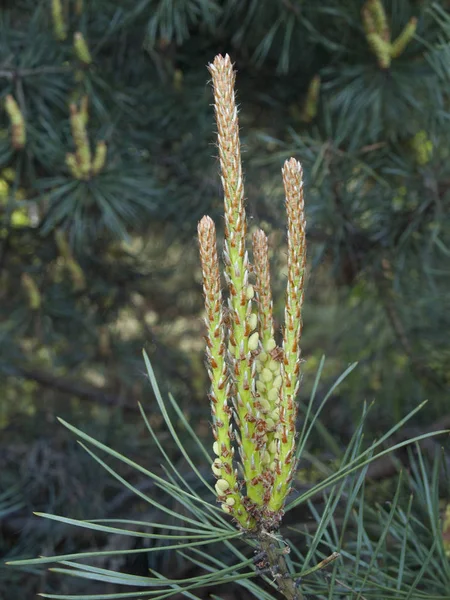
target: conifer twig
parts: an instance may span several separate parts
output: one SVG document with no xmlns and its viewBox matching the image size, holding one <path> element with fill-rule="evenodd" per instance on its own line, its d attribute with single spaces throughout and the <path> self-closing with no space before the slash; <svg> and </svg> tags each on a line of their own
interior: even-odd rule
<svg viewBox="0 0 450 600">
<path fill-rule="evenodd" d="M 233 434 L 231 419 L 231 407 L 229 406 L 230 384 L 226 359 L 226 345 L 219 266 L 217 254 L 215 225 L 210 217 L 204 215 L 198 226 L 198 233 L 203 279 L 203 287 L 206 313 L 205 320 L 208 332 L 207 337 L 207 350 L 208 372 L 211 383 L 210 397 L 214 421 L 213 430 L 215 441 L 213 446 L 214 452 L 217 456 L 212 465 L 213 474 L 217 477 L 216 490 L 218 497 L 222 502 L 222 508 L 225 512 L 232 513 L 245 528 L 251 528 L 252 520 L 242 503 L 237 479 L 237 475 L 232 462 L 234 451 L 231 445 Z"/>
<path fill-rule="evenodd" d="M 300 342 L 306 255 L 302 168 L 294 158 L 286 161 L 283 170 L 288 226 L 288 276 L 286 296 L 283 347 L 277 347 L 274 335 L 273 306 L 270 279 L 268 238 L 261 229 L 253 234 L 254 268 L 250 266 L 246 245 L 246 222 L 237 112 L 234 90 L 235 76 L 229 55 L 217 56 L 209 68 L 213 82 L 221 175 L 224 193 L 225 232 L 224 241 L 224 272 L 229 291 L 226 318 L 222 299 L 214 222 L 208 217 L 203 217 L 198 226 L 206 314 L 208 371 L 210 376 L 215 459 L 212 468 L 217 480 L 215 488 L 223 510 L 232 515 L 244 530 L 257 539 L 263 560 L 261 564 L 271 572 L 281 593 L 289 600 L 303 600 L 298 583 L 290 573 L 284 554 L 288 548 L 280 549 L 275 532 L 280 524 L 286 499 L 295 470 L 295 422 L 297 413 L 296 396 L 299 385 L 300 363 Z M 233 445 L 236 440 L 243 482 L 239 481 L 233 462 Z M 255 275 L 255 286 L 250 283 L 250 273 Z"/>
<path fill-rule="evenodd" d="M 209 67 L 213 82 L 222 185 L 224 190 L 225 240 L 224 247 L 225 275 L 230 292 L 228 306 L 230 317 L 229 354 L 236 385 L 235 402 L 236 420 L 240 427 L 239 448 L 247 485 L 247 494 L 254 505 L 263 505 L 263 487 L 261 477 L 261 463 L 265 448 L 265 443 L 258 434 L 254 404 L 255 390 L 252 385 L 256 374 L 252 351 L 257 350 L 258 340 L 258 333 L 253 331 L 256 327 L 252 313 L 252 302 L 254 295 L 254 288 L 249 282 L 250 265 L 245 243 L 247 229 L 245 208 L 237 110 L 234 91 L 235 75 L 229 55 L 223 57 L 219 55 Z"/>
<path fill-rule="evenodd" d="M 282 385 L 279 410 L 279 436 L 276 456 L 277 468 L 269 506 L 272 511 L 276 512 L 281 510 L 295 471 L 295 424 L 297 413 L 297 405 L 295 401 L 299 385 L 300 363 L 300 339 L 302 328 L 302 311 L 306 258 L 304 202 L 303 197 L 303 172 L 299 162 L 292 158 L 285 162 L 282 173 L 286 198 L 286 207 L 288 223 L 288 272 L 283 340 Z"/>
</svg>

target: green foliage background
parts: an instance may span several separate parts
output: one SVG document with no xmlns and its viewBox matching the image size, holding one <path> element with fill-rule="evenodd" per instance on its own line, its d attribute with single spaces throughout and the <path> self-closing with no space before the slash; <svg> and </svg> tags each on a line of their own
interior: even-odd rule
<svg viewBox="0 0 450 600">
<path fill-rule="evenodd" d="M 4 0 L 0 14 L 0 103 L 12 93 L 26 120 L 27 142 L 23 149 L 13 150 L 7 113 L 0 111 L 0 373 L 3 381 L 0 412 L 2 454 L 0 484 L 7 513 L 0 541 L 5 552 L 39 554 L 46 543 L 64 552 L 93 542 L 92 538 L 72 541 L 62 529 L 43 530 L 24 518 L 33 510 L 68 512 L 73 516 L 119 513 L 125 505 L 114 505 L 117 490 L 54 424 L 58 414 L 130 454 L 149 459 L 152 450 L 137 416 L 136 401 L 141 400 L 152 410 L 155 428 L 160 420 L 142 365 L 141 348 L 146 347 L 163 391 L 171 390 L 205 439 L 209 434 L 201 320 L 202 300 L 195 234 L 197 221 L 208 212 L 220 227 L 221 191 L 213 138 L 213 118 L 206 66 L 218 52 L 228 52 L 236 63 L 249 214 L 268 231 L 273 248 L 283 244 L 284 207 L 279 173 L 283 160 L 292 154 L 305 165 L 309 271 L 304 322 L 304 398 L 309 394 L 322 354 L 328 355 L 322 378 L 324 390 L 351 361 L 360 361 L 323 418 L 328 428 L 343 445 L 352 433 L 364 401 L 377 400 L 370 427 L 377 433 L 427 397 L 429 404 L 416 426 L 420 429 L 449 418 L 450 195 L 449 138 L 450 19 L 448 2 L 397 0 L 384 3 L 394 38 L 412 15 L 419 19 L 415 37 L 387 71 L 380 68 L 364 34 L 359 0 L 216 0 L 62 0 L 67 39 L 56 40 L 50 1 Z M 105 170 L 87 181 L 75 180 L 65 164 L 66 153 L 74 150 L 68 107 L 86 95 L 89 99 L 88 133 L 92 146 L 105 139 L 108 149 Z M 316 116 L 307 122 L 302 118 L 310 82 L 317 74 L 322 78 Z M 284 252 L 272 256 L 277 314 L 281 318 Z M 82 31 L 93 57 L 92 65 L 82 64 L 73 47 L 73 33 Z M 46 584 L 30 574 L 24 598 Z M 23 279 L 24 272 L 35 284 L 39 300 L 37 307 Z M 54 236 L 63 234 L 71 248 L 65 257 Z M 1 571 L 0 585 L 10 586 L 15 575 Z"/>
</svg>

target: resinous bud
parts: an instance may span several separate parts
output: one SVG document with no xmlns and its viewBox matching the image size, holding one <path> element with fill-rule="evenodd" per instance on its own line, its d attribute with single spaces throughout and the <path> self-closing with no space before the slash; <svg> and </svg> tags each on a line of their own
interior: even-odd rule
<svg viewBox="0 0 450 600">
<path fill-rule="evenodd" d="M 270 338 L 266 343 L 265 345 L 265 349 L 268 353 L 269 352 L 275 349 L 276 345 L 274 338 Z"/>
<path fill-rule="evenodd" d="M 271 406 L 268 400 L 264 398 L 260 398 L 259 401 L 259 402 L 261 406 L 261 410 L 266 412 L 270 410 Z M 260 383 L 264 383 L 258 381 L 257 384 Z M 270 392 L 269 393 L 270 395 Z"/>
<path fill-rule="evenodd" d="M 271 371 L 269 369 L 265 368 L 264 368 L 261 373 L 261 377 L 262 381 L 267 382 L 268 382 L 272 381 L 273 377 L 273 375 Z"/>
<path fill-rule="evenodd" d="M 218 495 L 223 495 L 229 488 L 229 483 L 224 479 L 218 479 L 215 485 L 215 489 Z"/>
<path fill-rule="evenodd" d="M 272 387 L 268 392 L 267 397 L 270 402 L 274 402 L 277 400 L 278 396 L 278 390 L 274 387 Z"/>
<path fill-rule="evenodd" d="M 252 285 L 248 285 L 246 288 L 245 292 L 247 300 L 250 300 L 254 298 L 254 289 Z"/>
<path fill-rule="evenodd" d="M 213 444 L 213 451 L 218 457 L 220 454 L 219 445 L 218 441 L 215 441 Z"/>
<path fill-rule="evenodd" d="M 248 320 L 248 324 L 250 328 L 250 330 L 252 330 L 256 329 L 258 322 L 257 314 L 253 313 L 249 316 Z"/>
<path fill-rule="evenodd" d="M 282 383 L 282 379 L 281 375 L 277 375 L 274 379 L 273 384 L 272 383 L 273 387 L 274 387 L 278 389 L 281 387 Z"/>
<path fill-rule="evenodd" d="M 248 340 L 248 350 L 253 351 L 257 350 L 259 341 L 259 336 L 258 332 L 253 332 L 250 336 Z"/>
<path fill-rule="evenodd" d="M 273 456 L 277 451 L 277 444 L 275 440 L 273 440 L 269 445 L 269 451 Z"/>
<path fill-rule="evenodd" d="M 228 506 L 230 505 L 224 503 L 224 504 L 221 505 L 222 510 L 227 513 L 230 514 L 232 511 L 231 506 Z"/>
<path fill-rule="evenodd" d="M 234 506 L 235 504 L 235 499 L 231 496 L 229 496 L 226 500 L 226 504 L 229 506 Z"/>
<path fill-rule="evenodd" d="M 267 366 L 271 371 L 275 372 L 279 372 L 280 368 L 280 364 L 279 362 L 272 359 L 271 359 L 268 364 Z"/>
<path fill-rule="evenodd" d="M 257 380 L 256 383 L 256 388 L 259 393 L 264 393 L 266 390 L 266 386 L 264 382 L 260 380 Z"/>
<path fill-rule="evenodd" d="M 219 478 L 222 473 L 222 469 L 221 468 L 222 464 L 219 459 L 216 459 L 213 463 L 211 468 L 212 468 L 213 473 Z"/>
<path fill-rule="evenodd" d="M 275 425 L 275 422 L 270 417 L 266 419 L 266 424 L 268 428 L 268 429 L 272 430 Z"/>
</svg>

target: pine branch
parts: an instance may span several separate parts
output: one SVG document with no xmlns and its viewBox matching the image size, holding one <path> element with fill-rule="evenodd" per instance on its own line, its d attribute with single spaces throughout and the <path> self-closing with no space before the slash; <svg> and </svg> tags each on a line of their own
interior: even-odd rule
<svg viewBox="0 0 450 600">
<path fill-rule="evenodd" d="M 36 76 L 44 74 L 53 74 L 68 73 L 74 70 L 70 67 L 48 66 L 43 66 L 32 69 L 22 69 L 18 68 L 4 69 L 0 69 L 0 77 L 7 78 L 5 79 L 15 80 L 19 78 L 32 76 Z"/>
<path fill-rule="evenodd" d="M 299 588 L 300 581 L 294 579 L 288 568 L 285 557 L 286 551 L 289 551 L 289 547 L 285 545 L 285 548 L 280 549 L 279 544 L 272 534 L 261 532 L 258 539 L 260 547 L 265 556 L 267 567 L 277 584 L 279 590 L 284 597 L 288 600 L 304 600 L 304 597 Z"/>
<path fill-rule="evenodd" d="M 130 399 L 119 397 L 87 385 L 75 382 L 69 379 L 55 376 L 50 373 L 43 370 L 24 367 L 15 365 L 17 366 L 8 366 L 8 371 L 12 372 L 15 376 L 31 380 L 45 387 L 89 401 L 122 409 L 126 411 L 135 413 L 139 412 L 139 406 L 128 403 Z"/>
</svg>

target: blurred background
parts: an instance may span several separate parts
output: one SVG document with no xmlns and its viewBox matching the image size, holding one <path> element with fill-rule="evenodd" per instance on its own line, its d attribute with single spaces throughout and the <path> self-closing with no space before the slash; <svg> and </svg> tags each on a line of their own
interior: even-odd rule
<svg viewBox="0 0 450 600">
<path fill-rule="evenodd" d="M 2 0 L 0 14 L 0 496 L 0 554 L 9 559 L 72 552 L 88 548 L 129 548 L 134 542 L 73 529 L 30 516 L 33 511 L 53 512 L 76 518 L 146 515 L 143 507 L 88 456 L 55 418 L 61 417 L 148 467 L 160 469 L 136 403 L 142 402 L 156 430 L 161 422 L 145 373 L 141 349 L 147 350 L 164 394 L 172 393 L 203 439 L 210 437 L 204 352 L 201 282 L 196 235 L 198 219 L 208 213 L 222 232 L 222 201 L 208 65 L 217 53 L 228 53 L 235 62 L 250 231 L 258 223 L 270 237 L 276 320 L 281 327 L 285 280 L 285 227 L 281 167 L 286 157 L 296 157 L 304 164 L 308 246 L 308 277 L 305 301 L 301 400 L 309 397 L 322 357 L 326 357 L 317 393 L 318 402 L 351 362 L 359 364 L 337 389 L 323 416 L 324 426 L 342 448 L 351 435 L 365 403 L 375 402 L 368 421 L 369 436 L 378 436 L 425 399 L 429 404 L 406 426 L 409 434 L 450 426 L 450 3 L 446 1 L 260 0 Z M 46 570 L 4 568 L 0 565 L 0 597 L 32 598 L 36 592 L 80 593 L 90 591 L 89 582 L 49 578 Z M 147 559 L 163 570 L 174 559 L 162 551 Z M 145 573 L 148 564 L 125 564 L 119 558 L 114 566 Z M 389 467 L 375 474 L 380 487 L 392 473 Z M 177 563 L 179 575 L 187 566 Z M 112 584 L 102 591 L 117 591 Z"/>
</svg>

